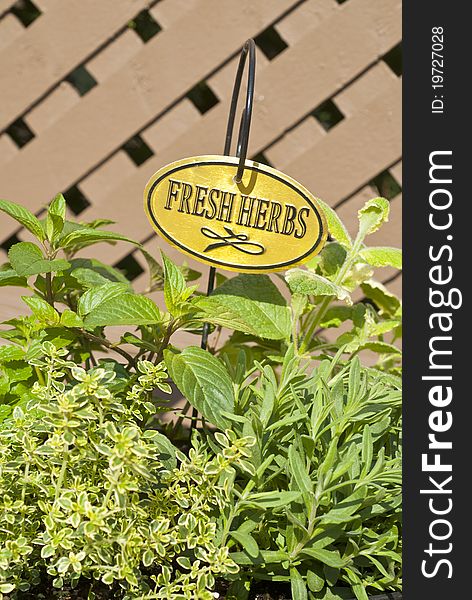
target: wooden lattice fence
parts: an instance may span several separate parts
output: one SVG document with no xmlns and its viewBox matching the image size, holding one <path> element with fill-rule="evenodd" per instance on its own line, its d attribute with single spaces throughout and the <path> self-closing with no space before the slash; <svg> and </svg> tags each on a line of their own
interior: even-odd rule
<svg viewBox="0 0 472 600">
<path fill-rule="evenodd" d="M 0 0 L 0 197 L 21 202 L 39 214 L 45 205 L 58 191 L 64 191 L 71 214 L 88 221 L 102 216 L 116 220 L 115 229 L 139 240 L 153 253 L 166 244 L 153 236 L 142 209 L 142 190 L 151 174 L 166 163 L 189 155 L 221 153 L 229 101 L 238 53 L 248 36 L 257 39 L 256 97 L 249 156 L 284 170 L 334 207 L 350 227 L 354 226 L 359 204 L 380 192 L 391 200 L 391 221 L 376 237 L 375 243 L 401 245 L 401 0 L 141 0 Z M 143 259 L 125 243 L 113 247 L 102 243 L 93 256 L 124 268 L 140 290 L 146 286 Z M 25 231 L 16 229 L 9 218 L 0 216 L 0 242 L 3 261 L 11 244 L 29 238 Z M 1 291 L 0 321 L 16 313 L 21 290 Z M 381 276 L 398 293 L 401 280 L 385 269 Z"/>
</svg>

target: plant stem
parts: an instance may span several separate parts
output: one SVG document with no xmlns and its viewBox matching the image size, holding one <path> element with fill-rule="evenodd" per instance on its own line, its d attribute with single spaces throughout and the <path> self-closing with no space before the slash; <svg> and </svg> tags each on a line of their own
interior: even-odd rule
<svg viewBox="0 0 472 600">
<path fill-rule="evenodd" d="M 176 322 L 172 320 L 167 327 L 164 337 L 159 347 L 159 351 L 158 352 L 155 360 L 155 364 L 157 364 L 163 360 L 163 353 L 164 349 L 168 346 L 170 339 L 177 327 Z"/>
<path fill-rule="evenodd" d="M 327 296 L 322 302 L 312 322 L 309 326 L 306 334 L 300 348 L 300 353 L 305 353 L 311 340 L 323 318 L 334 296 Z M 353 263 L 362 243 L 363 238 L 359 232 L 354 242 L 352 247 L 348 253 L 345 261 L 338 273 L 333 282 L 336 285 L 341 285 L 347 273 L 352 266 Z"/>
<path fill-rule="evenodd" d="M 213 345 L 211 349 L 212 353 L 215 353 L 219 342 L 222 330 L 222 327 L 218 325 L 215 331 L 216 334 Z"/>
<path fill-rule="evenodd" d="M 49 304 L 54 307 L 54 298 L 52 286 L 52 276 L 50 272 L 49 272 L 45 274 L 46 292 L 46 299 Z"/>
<path fill-rule="evenodd" d="M 21 495 L 22 506 L 23 512 L 25 509 L 26 488 L 27 482 L 29 476 L 30 462 L 29 463 L 30 457 L 28 453 L 28 462 L 26 462 L 23 477 L 23 483 Z M 24 535 L 25 525 L 26 520 L 24 512 L 23 513 L 23 517 L 21 521 L 21 529 L 22 535 Z"/>
<path fill-rule="evenodd" d="M 107 348 L 113 350 L 128 360 L 128 361 L 131 366 L 135 366 L 135 358 L 118 346 L 115 345 L 111 342 L 104 338 L 97 336 L 86 331 L 82 329 L 75 329 L 79 332 L 85 337 L 91 341 L 98 343 Z"/>
<path fill-rule="evenodd" d="M 35 365 L 34 369 L 39 382 L 43 387 L 46 383 L 42 373 L 40 369 L 36 366 Z"/>
<path fill-rule="evenodd" d="M 55 500 L 57 500 L 59 496 L 65 477 L 68 461 L 68 456 L 69 444 L 65 442 L 64 444 L 63 451 L 64 454 L 60 473 L 55 488 Z"/>
<path fill-rule="evenodd" d="M 293 318 L 292 323 L 292 341 L 294 345 L 295 352 L 297 355 L 299 350 L 298 337 L 298 326 L 299 318 Z"/>
</svg>

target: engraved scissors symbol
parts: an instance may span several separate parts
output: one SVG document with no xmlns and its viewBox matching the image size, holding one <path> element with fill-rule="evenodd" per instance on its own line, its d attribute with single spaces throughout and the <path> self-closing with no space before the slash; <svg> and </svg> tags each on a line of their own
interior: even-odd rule
<svg viewBox="0 0 472 600">
<path fill-rule="evenodd" d="M 220 247 L 231 246 L 240 251 L 247 254 L 256 255 L 262 254 L 265 250 L 264 246 L 256 242 L 250 242 L 249 237 L 245 234 L 236 234 L 228 227 L 224 227 L 224 228 L 228 235 L 224 236 L 206 227 L 201 227 L 201 233 L 208 238 L 221 241 L 210 244 L 204 249 L 204 252 L 209 252 Z M 253 248 L 249 250 L 248 245 Z"/>
</svg>

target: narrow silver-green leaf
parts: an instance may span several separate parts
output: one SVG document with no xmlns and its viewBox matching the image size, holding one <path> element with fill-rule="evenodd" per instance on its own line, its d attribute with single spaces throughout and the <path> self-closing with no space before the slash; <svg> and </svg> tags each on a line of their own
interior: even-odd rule
<svg viewBox="0 0 472 600">
<path fill-rule="evenodd" d="M 166 436 L 155 430 L 148 430 L 143 433 L 145 438 L 153 442 L 160 452 L 159 459 L 167 469 L 174 469 L 177 465 L 176 454 L 177 450 Z"/>
<path fill-rule="evenodd" d="M 366 424 L 364 428 L 362 440 L 362 451 L 363 473 L 364 475 L 367 474 L 370 469 L 372 463 L 374 448 L 373 444 L 373 440 L 371 430 L 369 424 Z"/>
<path fill-rule="evenodd" d="M 301 552 L 302 554 L 319 561 L 331 567 L 335 568 L 339 568 L 343 567 L 346 563 L 346 561 L 340 557 L 339 552 L 335 551 L 330 551 L 323 548 L 304 548 Z"/>
<path fill-rule="evenodd" d="M 261 492 L 252 494 L 248 497 L 247 501 L 265 509 L 272 508 L 277 508 L 288 505 L 290 503 L 300 499 L 302 493 L 293 491 L 271 491 L 269 492 Z"/>
<path fill-rule="evenodd" d="M 308 569 L 306 577 L 308 586 L 311 592 L 318 592 L 322 590 L 325 582 L 323 578 L 322 578 L 313 571 L 309 570 Z"/>
<path fill-rule="evenodd" d="M 295 480 L 300 491 L 311 493 L 313 492 L 313 483 L 308 474 L 305 466 L 301 458 L 294 445 L 291 445 L 289 451 L 288 456 L 289 460 L 290 472 Z"/>
<path fill-rule="evenodd" d="M 253 557 L 257 557 L 259 553 L 259 548 L 255 539 L 248 533 L 244 533 L 240 531 L 231 531 L 230 534 L 243 548 L 249 555 Z"/>
<path fill-rule="evenodd" d="M 308 600 L 308 596 L 306 584 L 304 579 L 297 569 L 293 566 L 290 570 L 291 596 L 293 600 Z"/>
<path fill-rule="evenodd" d="M 371 341 L 367 341 L 363 343 L 358 346 L 358 351 L 365 350 L 370 350 L 379 354 L 402 354 L 401 350 L 397 347 L 395 345 L 379 341 L 373 340 Z"/>
<path fill-rule="evenodd" d="M 328 524 L 333 523 L 338 523 L 347 518 L 351 517 L 356 512 L 357 512 L 362 505 L 367 494 L 367 486 L 363 486 L 358 488 L 349 496 L 337 504 L 321 518 L 321 522 Z"/>
</svg>

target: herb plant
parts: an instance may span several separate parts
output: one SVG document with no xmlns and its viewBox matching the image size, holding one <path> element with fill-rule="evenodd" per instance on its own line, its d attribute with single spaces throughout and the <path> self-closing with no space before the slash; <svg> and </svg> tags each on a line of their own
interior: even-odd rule
<svg viewBox="0 0 472 600">
<path fill-rule="evenodd" d="M 215 543 L 216 524 L 213 516 L 228 500 L 228 490 L 218 482 L 222 474 L 228 467 L 241 461 L 252 441 L 245 438 L 231 439 L 219 433 L 227 453 L 224 461 L 218 455 L 209 455 L 196 439 L 188 457 L 178 451 L 166 437 L 154 430 L 144 430 L 137 425 L 136 418 L 153 412 L 154 406 L 149 400 L 149 391 L 154 388 L 168 392 L 163 365 L 141 360 L 137 365 L 139 376 L 129 378 L 116 364 L 107 362 L 88 371 L 65 359 L 68 350 L 57 350 L 50 341 L 41 345 L 42 357 L 30 360 L 43 376 L 44 384 L 35 383 L 32 393 L 38 399 L 29 403 L 26 412 L 17 406 L 8 424 L 0 433 L 0 471 L 2 494 L 0 524 L 3 541 L 0 553 L 0 592 L 26 591 L 39 582 L 41 568 L 53 578 L 53 586 L 60 588 L 66 583 L 75 586 L 81 576 L 111 585 L 117 581 L 126 598 L 213 598 L 209 591 L 214 585 L 215 577 L 237 572 L 237 566 L 229 556 L 227 546 Z M 146 574 L 146 569 L 157 562 L 160 572 Z M 62 383 L 67 372 L 73 384 Z"/>
<path fill-rule="evenodd" d="M 15 219 L 33 235 L 36 242 L 21 242 L 10 247 L 8 263 L 0 267 L 0 285 L 24 288 L 25 313 L 4 324 L 0 352 L 0 593 L 20 598 L 49 578 L 57 589 L 85 585 L 99 599 L 99 585 L 107 585 L 115 598 L 211 598 L 216 587 L 229 598 L 248 598 L 252 581 L 285 582 L 294 600 L 355 598 L 365 600 L 370 592 L 401 589 L 400 437 L 401 302 L 374 278 L 375 269 L 387 266 L 401 268 L 401 252 L 393 248 L 365 246 L 366 239 L 388 219 L 388 202 L 380 197 L 369 201 L 359 213 L 359 231 L 353 240 L 332 209 L 323 204 L 331 239 L 307 267 L 291 269 L 277 279 L 262 275 L 220 276 L 216 290 L 205 298 L 193 283 L 201 274 L 173 263 L 164 254 L 159 262 L 136 242 L 103 228 L 112 222 L 72 223 L 65 218 L 65 200 L 58 194 L 41 220 L 18 204 L 0 200 L 0 210 Z M 133 244 L 148 262 L 150 277 L 147 290 L 139 295 L 118 269 L 76 254 L 97 242 Z M 180 329 L 199 336 L 205 322 L 213 330 L 208 351 L 195 346 L 175 348 L 172 335 Z M 176 410 L 164 399 L 173 382 L 188 403 L 177 419 L 162 421 L 159 414 Z M 366 349 L 378 356 L 373 367 L 362 367 L 359 358 Z M 188 408 L 199 412 L 198 429 L 190 438 Z M 154 291 L 162 291 L 166 312 L 147 296 Z M 115 325 L 130 329 L 116 341 Z M 231 333 L 220 343 L 223 329 Z"/>
</svg>

